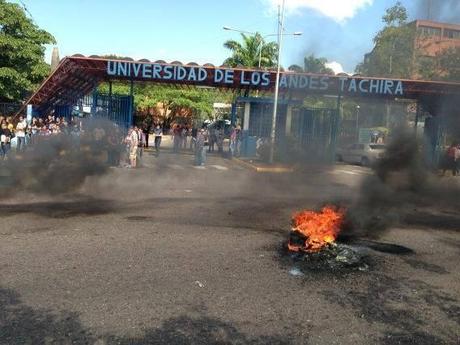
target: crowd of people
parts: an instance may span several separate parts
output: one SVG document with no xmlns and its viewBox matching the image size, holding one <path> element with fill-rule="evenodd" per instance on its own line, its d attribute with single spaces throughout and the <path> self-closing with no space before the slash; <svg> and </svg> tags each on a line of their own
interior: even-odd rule
<svg viewBox="0 0 460 345">
<path fill-rule="evenodd" d="M 194 151 L 195 155 L 195 165 L 204 165 L 206 161 L 206 154 L 216 152 L 222 155 L 224 154 L 224 141 L 226 137 L 226 134 L 223 126 L 212 126 L 214 125 L 198 127 L 176 124 L 172 127 L 171 132 L 173 139 L 173 149 L 175 153 L 182 149 L 187 149 Z M 242 135 L 240 126 L 233 126 L 229 134 L 229 156 L 231 157 L 239 155 Z"/>
<path fill-rule="evenodd" d="M 129 159 L 129 167 L 133 168 L 137 167 L 143 154 L 144 148 L 149 146 L 149 138 L 154 138 L 154 143 L 155 155 L 158 157 L 164 131 L 170 134 L 172 138 L 173 152 L 178 153 L 182 150 L 189 150 L 195 153 L 195 165 L 204 165 L 206 161 L 206 156 L 207 152 L 216 152 L 216 146 L 218 153 L 224 154 L 224 145 L 225 133 L 222 127 L 205 126 L 199 127 L 180 124 L 174 124 L 169 131 L 164 130 L 160 124 L 154 124 L 147 129 L 143 125 L 131 127 L 127 135 L 124 140 L 126 147 L 126 152 Z M 231 157 L 239 155 L 241 139 L 241 130 L 239 126 L 231 128 L 229 150 Z"/>
<path fill-rule="evenodd" d="M 25 150 L 26 146 L 34 142 L 39 137 L 44 137 L 61 133 L 70 134 L 73 132 L 79 132 L 80 130 L 81 123 L 73 118 L 69 123 L 65 117 L 57 117 L 50 115 L 45 118 L 33 118 L 29 124 L 24 117 L 20 116 L 16 119 L 11 116 L 8 117 L 0 116 L 0 140 L 1 144 L 0 157 L 2 159 L 6 159 L 14 143 L 15 145 L 16 152 L 21 152 Z"/>
<path fill-rule="evenodd" d="M 224 138 L 229 138 L 229 157 L 240 155 L 241 131 L 239 126 L 233 127 L 228 136 L 222 126 L 205 126 L 199 127 L 180 124 L 174 124 L 169 130 L 165 130 L 161 124 L 154 123 L 147 127 L 142 125 L 130 127 L 125 137 L 122 134 L 122 130 L 115 125 L 108 128 L 92 128 L 86 132 L 81 118 L 73 117 L 69 120 L 63 117 L 50 115 L 44 118 L 33 118 L 29 123 L 22 115 L 17 118 L 0 116 L 0 130 L 1 142 L 0 159 L 7 159 L 10 152 L 15 146 L 15 153 L 22 153 L 26 147 L 37 142 L 41 138 L 59 135 L 68 135 L 79 137 L 85 132 L 85 137 L 90 136 L 102 146 L 107 152 L 107 163 L 112 166 L 123 166 L 131 168 L 137 167 L 146 147 L 149 147 L 149 139 L 154 142 L 154 155 L 159 156 L 164 131 L 172 136 L 173 152 L 177 153 L 181 150 L 189 150 L 195 153 L 195 165 L 205 165 L 207 152 L 216 152 L 224 155 Z"/>
</svg>

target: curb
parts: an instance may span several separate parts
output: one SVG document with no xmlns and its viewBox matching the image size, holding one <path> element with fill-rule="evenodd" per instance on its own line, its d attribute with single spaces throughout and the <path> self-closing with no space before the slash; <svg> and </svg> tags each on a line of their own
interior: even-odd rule
<svg viewBox="0 0 460 345">
<path fill-rule="evenodd" d="M 295 169 L 292 167 L 282 167 L 278 166 L 270 167 L 261 167 L 251 163 L 245 161 L 238 158 L 233 157 L 232 160 L 245 167 L 253 170 L 260 173 L 290 173 L 294 172 Z"/>
</svg>

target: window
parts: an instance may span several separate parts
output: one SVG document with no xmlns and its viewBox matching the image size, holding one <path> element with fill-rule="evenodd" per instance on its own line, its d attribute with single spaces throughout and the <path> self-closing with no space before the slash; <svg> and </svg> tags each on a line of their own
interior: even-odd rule
<svg viewBox="0 0 460 345">
<path fill-rule="evenodd" d="M 456 39 L 460 39 L 460 30 L 446 29 L 444 31 L 444 36 L 445 38 Z"/>
<path fill-rule="evenodd" d="M 426 26 L 419 26 L 418 29 L 419 34 L 422 36 L 441 36 L 441 29 L 439 28 L 430 27 Z"/>
</svg>

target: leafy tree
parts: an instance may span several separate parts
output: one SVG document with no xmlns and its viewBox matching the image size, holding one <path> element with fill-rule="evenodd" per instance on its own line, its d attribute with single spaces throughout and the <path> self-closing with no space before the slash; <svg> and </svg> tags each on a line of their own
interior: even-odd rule
<svg viewBox="0 0 460 345">
<path fill-rule="evenodd" d="M 289 72 L 290 71 L 299 73 L 303 72 L 303 68 L 300 66 L 296 64 L 294 64 L 288 67 Z"/>
<path fill-rule="evenodd" d="M 395 6 L 387 9 L 385 15 L 381 18 L 385 24 L 384 28 L 374 37 L 374 48 L 372 52 L 365 57 L 364 62 L 357 66 L 356 72 L 364 75 L 403 78 L 408 78 L 413 75 L 414 67 L 414 48 L 415 28 L 411 25 L 407 25 L 407 11 L 403 5 L 398 1 Z"/>
<path fill-rule="evenodd" d="M 395 6 L 387 9 L 385 14 L 382 18 L 385 26 L 374 38 L 375 47 L 356 68 L 356 72 L 364 75 L 403 78 L 419 78 L 427 80 L 435 80 L 460 81 L 460 48 L 453 48 L 440 52 L 433 56 L 428 55 L 414 44 L 417 33 L 415 26 L 407 23 L 408 16 L 405 7 L 398 1 Z"/>
<path fill-rule="evenodd" d="M 38 84 L 48 75 L 50 68 L 44 61 L 45 44 L 51 44 L 55 43 L 54 37 L 49 33 L 39 28 L 30 18 L 26 16 L 25 10 L 17 4 L 10 3 L 5 0 L 0 0 L 0 100 L 5 101 L 20 101 Z"/>
<path fill-rule="evenodd" d="M 451 48 L 447 50 L 440 54 L 439 59 L 439 63 L 441 71 L 441 76 L 443 80 L 460 82 L 460 46 L 455 48 Z"/>
<path fill-rule="evenodd" d="M 304 72 L 310 73 L 327 74 L 334 74 L 333 70 L 327 67 L 326 68 L 327 59 L 323 57 L 318 58 L 313 54 L 304 58 L 304 67 L 299 66 L 301 65 L 294 64 L 288 67 L 288 70 L 299 73 Z"/>
<path fill-rule="evenodd" d="M 208 117 L 213 113 L 213 102 L 220 102 L 227 103 L 231 101 L 233 94 L 229 92 L 221 92 L 215 89 L 204 89 L 195 87 L 187 88 L 177 88 L 173 86 L 156 84 L 135 84 L 133 92 L 135 109 L 139 113 L 149 114 L 153 110 L 156 115 L 168 126 L 174 119 L 181 117 L 189 117 L 199 120 L 203 120 L 203 116 Z M 123 95 L 129 94 L 129 84 L 121 82 L 112 84 L 112 93 Z M 109 87 L 107 83 L 99 85 L 99 92 L 105 93 L 109 93 Z"/>
<path fill-rule="evenodd" d="M 307 72 L 311 73 L 330 74 L 334 74 L 333 70 L 327 67 L 326 68 L 327 59 L 323 57 L 317 58 L 312 54 L 309 56 L 304 58 L 304 71 Z"/>
<path fill-rule="evenodd" d="M 418 56 L 417 62 L 418 73 L 424 80 L 438 80 L 460 82 L 460 47 L 445 50 L 438 53 L 434 56 Z"/>
<path fill-rule="evenodd" d="M 397 27 L 405 25 L 408 18 L 407 11 L 400 1 L 399 1 L 392 7 L 387 9 L 385 14 L 382 18 L 383 22 L 389 27 Z"/>
<path fill-rule="evenodd" d="M 228 49 L 232 52 L 232 56 L 228 58 L 224 61 L 224 64 L 233 67 L 241 66 L 248 67 L 259 67 L 259 57 L 261 67 L 268 67 L 266 68 L 276 67 L 277 61 L 277 53 L 278 47 L 275 42 L 266 42 L 262 36 L 258 33 L 254 35 L 250 36 L 241 33 L 242 39 L 242 43 L 234 40 L 229 40 L 224 43 L 224 47 Z"/>
</svg>

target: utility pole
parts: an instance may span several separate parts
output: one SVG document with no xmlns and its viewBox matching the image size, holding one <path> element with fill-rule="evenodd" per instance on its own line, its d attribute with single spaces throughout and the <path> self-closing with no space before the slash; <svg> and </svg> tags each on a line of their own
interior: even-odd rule
<svg viewBox="0 0 460 345">
<path fill-rule="evenodd" d="M 278 5 L 278 45 L 277 68 L 275 90 L 273 109 L 272 125 L 271 132 L 270 152 L 269 159 L 269 163 L 272 164 L 274 159 L 274 150 L 276 135 L 276 124 L 278 101 L 279 90 L 280 70 L 281 66 L 280 61 L 282 46 L 282 39 L 283 35 L 282 35 L 284 28 L 284 16 L 285 0 L 283 0 L 281 10 Z"/>
<path fill-rule="evenodd" d="M 431 20 L 432 4 L 432 0 L 427 0 L 427 20 Z"/>
</svg>

